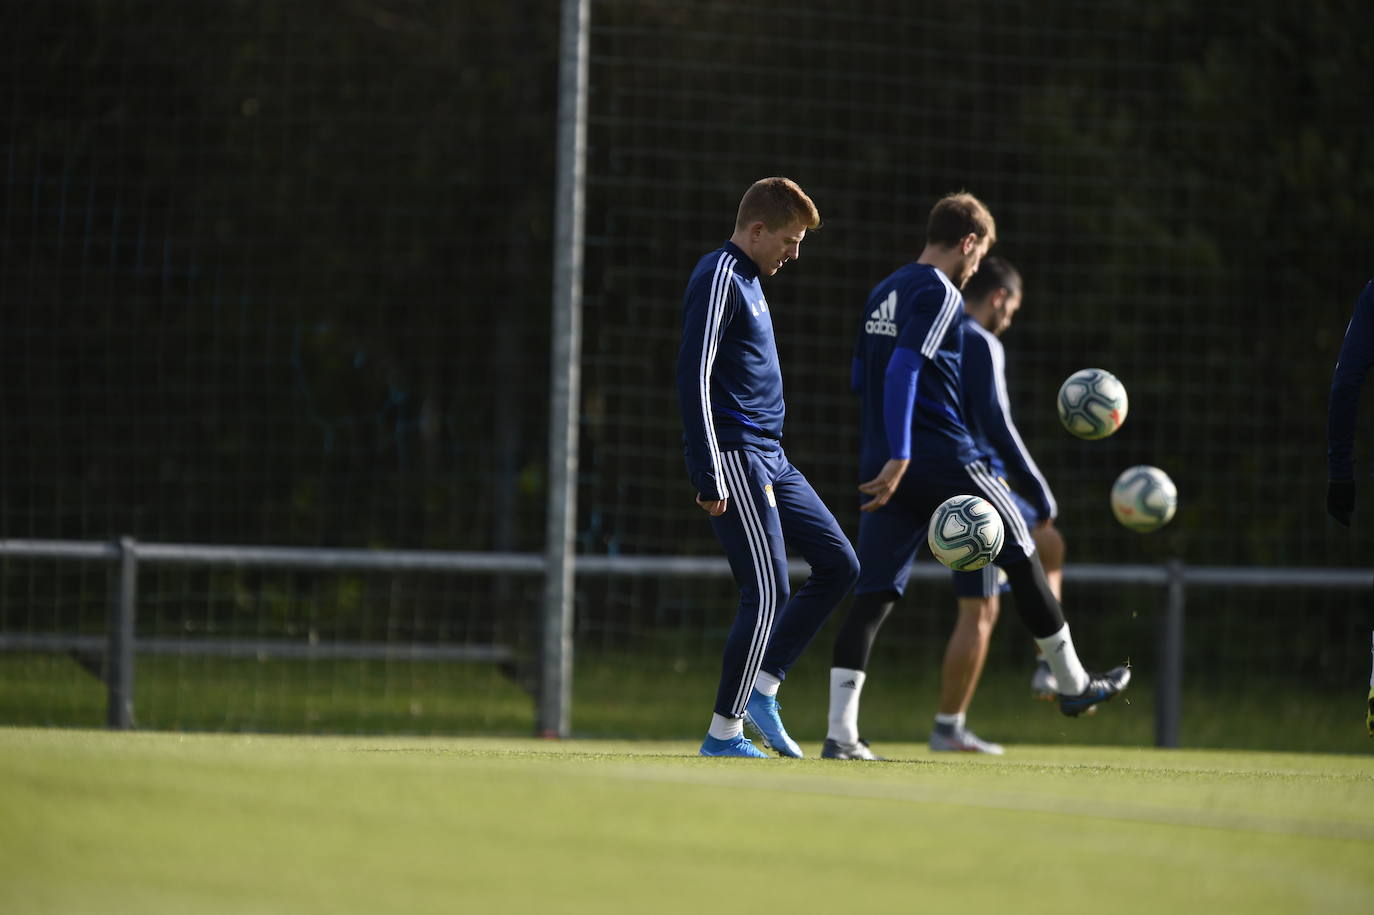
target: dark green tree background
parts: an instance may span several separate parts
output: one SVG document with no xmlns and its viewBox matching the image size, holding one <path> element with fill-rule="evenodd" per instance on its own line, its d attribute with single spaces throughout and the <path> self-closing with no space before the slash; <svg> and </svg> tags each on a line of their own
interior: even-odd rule
<svg viewBox="0 0 1374 915">
<path fill-rule="evenodd" d="M 1368 534 L 1336 532 L 1323 515 L 1325 394 L 1350 305 L 1373 270 L 1373 12 L 1367 3 L 883 2 L 776 5 L 594 1 L 581 546 L 594 552 L 713 552 L 682 474 L 671 372 L 681 284 L 696 257 L 726 237 L 737 196 L 757 176 L 789 173 L 814 193 L 827 224 L 771 287 L 789 389 L 789 451 L 851 524 L 853 407 L 844 388 L 853 317 L 868 286 L 916 250 L 926 209 L 943 192 L 965 186 L 990 202 L 999 218 L 1002 252 L 1027 275 L 1027 311 L 1008 339 L 1021 430 L 1053 480 L 1079 560 L 1338 565 L 1367 562 Z M 0 235 L 0 536 L 537 550 L 542 542 L 558 6 L 554 2 L 199 2 L 56 0 L 5 6 L 2 30 L 4 201 Z M 1058 431 L 1047 408 L 1061 379 L 1087 363 L 1115 369 L 1133 394 L 1131 417 L 1119 436 L 1090 448 Z M 1106 516 L 1104 491 L 1120 468 L 1141 461 L 1167 467 L 1183 493 L 1178 521 L 1152 539 L 1126 534 Z"/>
</svg>

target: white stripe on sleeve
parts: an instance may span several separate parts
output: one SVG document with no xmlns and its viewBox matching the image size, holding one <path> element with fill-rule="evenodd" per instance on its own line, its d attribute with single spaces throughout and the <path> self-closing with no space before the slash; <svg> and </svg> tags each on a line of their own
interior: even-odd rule
<svg viewBox="0 0 1374 915">
<path fill-rule="evenodd" d="M 699 400 L 713 475 L 717 481 L 722 500 L 730 497 L 724 481 L 710 398 L 710 378 L 718 347 L 724 313 L 732 283 L 733 268 L 736 260 L 723 252 L 718 260 L 712 282 L 703 332 L 704 336 L 699 367 Z"/>
</svg>

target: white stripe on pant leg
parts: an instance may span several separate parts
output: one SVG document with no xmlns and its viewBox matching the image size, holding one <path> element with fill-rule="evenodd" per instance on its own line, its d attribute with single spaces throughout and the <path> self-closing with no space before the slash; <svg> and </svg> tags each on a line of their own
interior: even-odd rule
<svg viewBox="0 0 1374 915">
<path fill-rule="evenodd" d="M 738 452 L 729 452 L 726 462 L 726 473 L 731 477 L 732 485 L 741 486 L 743 495 L 737 502 L 736 509 L 740 512 L 742 526 L 755 561 L 756 580 L 761 588 L 768 587 L 768 593 L 773 593 L 775 582 L 772 562 L 760 562 L 757 558 L 761 555 L 771 559 L 765 527 L 759 519 L 756 506 L 750 497 L 749 482 L 743 456 Z M 761 591 L 761 602 L 765 600 Z"/>
<path fill-rule="evenodd" d="M 735 711 L 742 715 L 768 644 L 777 610 L 777 585 L 766 528 L 761 520 L 749 486 L 744 457 L 739 451 L 732 454 L 735 477 L 734 482 L 747 497 L 739 505 L 745 529 L 750 536 L 756 564 L 756 572 L 762 580 L 759 611 L 746 660 L 745 676 L 740 683 L 736 696 Z"/>
<path fill-rule="evenodd" d="M 1007 488 L 983 466 L 971 463 L 967 468 L 985 497 L 998 507 L 1005 521 L 1010 521 L 1012 537 L 1027 555 L 1035 553 L 1035 546 L 1024 518 Z"/>
<path fill-rule="evenodd" d="M 978 487 L 982 495 L 996 506 L 1004 518 L 1004 522 L 1010 522 L 1012 536 L 1015 541 L 1028 556 L 1034 553 L 1035 547 L 1024 519 L 1006 487 L 980 463 L 976 462 L 966 465 L 965 469 Z"/>
<path fill-rule="evenodd" d="M 776 610 L 776 584 L 766 535 L 753 502 L 743 457 L 735 451 L 727 460 L 727 473 L 737 494 L 744 494 L 736 502 L 741 518 L 741 524 L 749 544 L 755 567 L 756 580 L 759 591 L 759 607 L 745 660 L 744 669 L 732 706 L 732 712 L 742 716 L 765 651 Z"/>
<path fill-rule="evenodd" d="M 735 502 L 754 564 L 756 583 L 759 593 L 759 607 L 741 681 L 738 686 L 732 711 L 735 715 L 742 715 L 766 649 L 776 610 L 776 585 L 766 533 L 753 502 L 742 460 L 739 452 L 729 452 L 724 455 L 725 473 L 736 496 Z"/>
</svg>

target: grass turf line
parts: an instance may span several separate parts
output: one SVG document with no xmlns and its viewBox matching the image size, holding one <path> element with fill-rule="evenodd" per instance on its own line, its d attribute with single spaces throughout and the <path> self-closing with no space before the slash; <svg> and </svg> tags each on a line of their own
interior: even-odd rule
<svg viewBox="0 0 1374 915">
<path fill-rule="evenodd" d="M 694 912 L 721 904 L 809 912 L 845 907 L 914 910 L 1009 908 L 1029 913 L 1102 908 L 1120 912 L 1364 912 L 1374 890 L 1374 776 L 1362 757 L 1027 745 L 1003 759 L 936 756 L 918 744 L 889 744 L 890 764 L 855 764 L 815 760 L 711 760 L 694 757 L 695 743 L 409 738 L 320 738 L 0 729 L 0 909 L 8 913 L 98 911 L 151 913 L 288 912 Z"/>
</svg>

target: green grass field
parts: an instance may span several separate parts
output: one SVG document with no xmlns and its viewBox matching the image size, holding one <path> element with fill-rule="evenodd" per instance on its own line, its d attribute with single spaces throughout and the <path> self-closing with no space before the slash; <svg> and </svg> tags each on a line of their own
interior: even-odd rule
<svg viewBox="0 0 1374 915">
<path fill-rule="evenodd" d="M 355 913 L 502 912 L 905 911 L 1181 913 L 1368 912 L 1374 893 L 1374 770 L 1368 757 L 1019 745 L 1003 759 L 935 757 L 918 744 L 885 744 L 891 763 L 839 763 L 821 760 L 711 760 L 694 757 L 695 743 L 216 735 L 0 728 L 0 911 L 7 913 Z"/>
<path fill-rule="evenodd" d="M 364 661 L 265 661 L 195 657 L 140 657 L 135 679 L 137 725 L 150 730 L 338 734 L 480 735 L 526 737 L 535 733 L 534 697 L 494 665 Z M 1227 678 L 1228 689 L 1185 679 L 1180 745 L 1190 748 L 1365 754 L 1374 768 L 1374 743 L 1365 732 L 1366 684 L 1361 678 L 1342 690 L 1316 688 L 1299 676 L 1271 677 L 1258 670 Z M 707 725 L 719 674 L 719 649 L 685 657 L 662 653 L 639 656 L 579 653 L 573 691 L 572 725 L 575 736 L 593 738 L 700 739 Z M 970 713 L 970 725 L 984 737 L 1008 744 L 1151 746 L 1155 743 L 1155 683 L 1149 667 L 1138 667 L 1129 692 L 1092 719 L 1068 720 L 1048 704 L 1029 701 L 1029 664 L 985 671 Z M 105 686 L 69 657 L 57 654 L 0 653 L 0 726 L 100 728 L 106 722 Z M 888 655 L 875 655 L 863 702 L 863 733 L 876 742 L 923 740 L 928 735 L 939 695 L 939 662 L 913 663 Z M 789 678 L 781 694 L 789 730 L 800 739 L 820 739 L 825 735 L 828 704 L 828 667 L 808 657 Z"/>
</svg>

